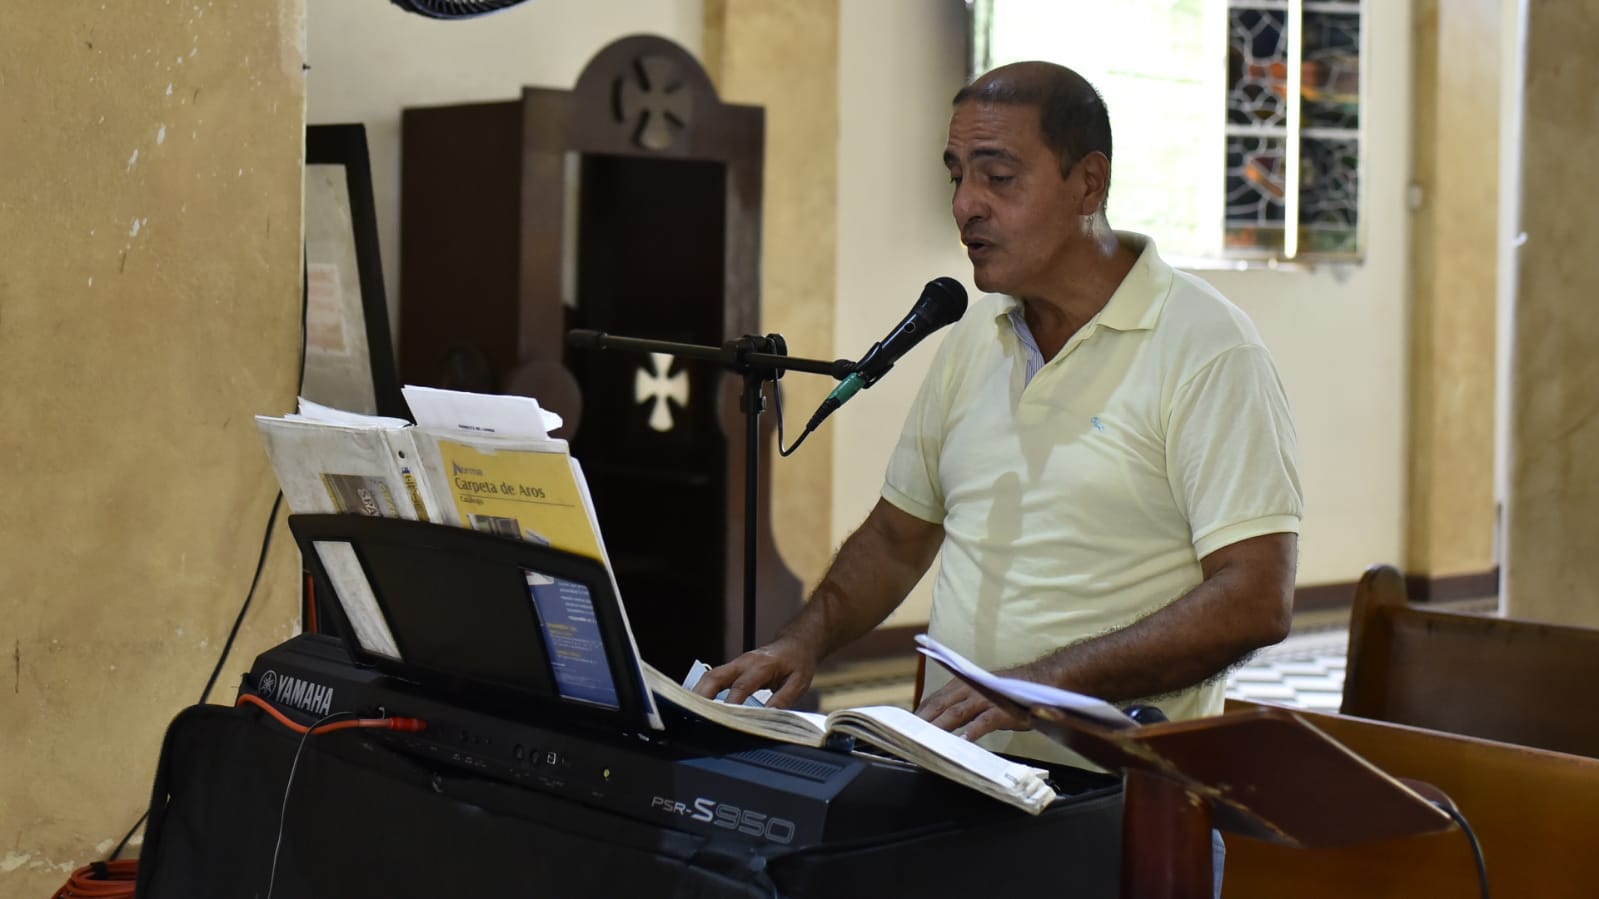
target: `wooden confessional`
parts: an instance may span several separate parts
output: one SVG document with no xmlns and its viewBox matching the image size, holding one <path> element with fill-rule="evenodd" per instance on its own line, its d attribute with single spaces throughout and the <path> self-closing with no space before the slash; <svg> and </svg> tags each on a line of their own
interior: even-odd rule
<svg viewBox="0 0 1599 899">
<path fill-rule="evenodd" d="M 562 337 L 574 327 L 627 336 L 712 345 L 759 331 L 763 109 L 721 103 L 705 71 L 685 50 L 662 38 L 635 35 L 612 43 L 593 57 L 571 90 L 525 87 L 517 100 L 404 110 L 403 118 L 400 370 L 405 383 L 532 396 L 566 418 L 562 431 L 589 480 L 607 547 L 643 658 L 664 671 L 681 675 L 695 657 L 717 664 L 742 648 L 743 422 L 737 406 L 740 379 L 708 363 L 565 349 Z M 778 557 L 769 526 L 770 466 L 760 466 L 758 637 L 764 642 L 800 608 L 800 585 Z"/>
</svg>

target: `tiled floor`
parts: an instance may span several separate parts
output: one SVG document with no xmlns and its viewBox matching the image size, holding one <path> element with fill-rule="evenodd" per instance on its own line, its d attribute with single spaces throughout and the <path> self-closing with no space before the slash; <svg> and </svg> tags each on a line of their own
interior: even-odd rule
<svg viewBox="0 0 1599 899">
<path fill-rule="evenodd" d="M 1348 609 L 1297 615 L 1291 635 L 1281 643 L 1262 650 L 1227 676 L 1227 697 L 1245 699 L 1319 711 L 1335 711 L 1339 708 L 1346 664 Z M 909 707 L 914 691 L 915 657 L 883 659 L 844 665 L 819 673 L 816 680 L 821 712 L 854 706 L 883 704 Z M 1490 598 L 1449 603 L 1445 607 L 1459 611 L 1494 612 L 1498 601 Z"/>
<path fill-rule="evenodd" d="M 1321 711 L 1336 711 L 1341 703 L 1348 637 L 1347 628 L 1336 627 L 1293 634 L 1281 643 L 1259 652 L 1245 664 L 1228 673 L 1226 695 L 1230 698 L 1245 699 Z"/>
</svg>

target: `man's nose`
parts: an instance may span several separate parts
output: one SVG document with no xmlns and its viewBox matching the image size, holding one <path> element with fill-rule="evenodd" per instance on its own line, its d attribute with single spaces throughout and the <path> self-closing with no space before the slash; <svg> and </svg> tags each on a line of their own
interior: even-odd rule
<svg viewBox="0 0 1599 899">
<path fill-rule="evenodd" d="M 952 202 L 952 210 L 956 225 L 963 229 L 968 225 L 983 218 L 987 209 L 979 191 L 968 181 L 964 181 L 956 186 Z"/>
</svg>

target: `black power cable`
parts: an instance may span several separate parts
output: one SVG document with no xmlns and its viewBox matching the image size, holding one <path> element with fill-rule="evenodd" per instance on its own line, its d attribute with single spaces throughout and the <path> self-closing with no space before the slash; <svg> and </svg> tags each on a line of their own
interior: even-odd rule
<svg viewBox="0 0 1599 899">
<path fill-rule="evenodd" d="M 781 382 L 773 380 L 772 384 L 773 388 L 774 410 L 777 418 L 778 440 L 778 448 L 780 456 L 785 458 L 791 456 L 800 446 L 815 428 L 809 425 L 796 440 L 794 444 L 784 449 L 783 444 L 785 440 L 784 431 L 784 422 L 782 408 L 782 391 Z"/>
<path fill-rule="evenodd" d="M 1467 837 L 1474 856 L 1482 899 L 1490 899 L 1490 887 L 1486 869 L 1485 860 L 1481 845 L 1465 816 L 1451 803 L 1445 802 L 1432 803 L 1446 813 L 1461 829 Z"/>
<path fill-rule="evenodd" d="M 221 652 L 199 700 L 202 705 L 207 701 L 225 663 L 228 657 L 258 588 L 269 552 L 275 527 L 283 501 L 283 493 L 278 491 L 266 523 L 260 551 L 250 586 L 246 596 L 236 616 Z"/>
</svg>

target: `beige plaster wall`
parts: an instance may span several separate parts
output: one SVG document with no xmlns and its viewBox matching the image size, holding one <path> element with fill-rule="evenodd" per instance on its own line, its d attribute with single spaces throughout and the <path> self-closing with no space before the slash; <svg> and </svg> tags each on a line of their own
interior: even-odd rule
<svg viewBox="0 0 1599 899">
<path fill-rule="evenodd" d="M 0 492 L 0 641 L 6 661 L 0 681 L 0 896 L 50 896 L 71 869 L 105 853 L 145 809 L 163 730 L 174 714 L 198 698 L 248 587 L 276 487 L 251 421 L 253 413 L 288 409 L 296 386 L 299 332 L 302 141 L 304 114 L 302 0 L 140 3 L 65 0 L 51 4 L 8 4 L 0 34 L 0 247 Z M 255 653 L 289 635 L 296 616 L 294 562 L 285 537 L 214 695 L 227 702 Z"/>
<path fill-rule="evenodd" d="M 1419 203 L 1413 215 L 1412 335 L 1410 369 L 1410 450 L 1405 566 L 1407 573 L 1437 577 L 1490 570 L 1495 563 L 1495 360 L 1498 277 L 1501 65 L 1501 0 L 1416 0 L 1414 183 Z"/>
<path fill-rule="evenodd" d="M 759 105 L 765 108 L 766 146 L 762 233 L 762 329 L 784 335 L 791 355 L 827 359 L 860 354 L 833 346 L 839 114 L 839 0 L 705 0 L 705 65 L 725 102 Z M 762 463 L 773 467 L 771 514 L 778 549 L 808 591 L 819 581 L 831 556 L 829 539 L 833 433 L 826 425 L 810 436 L 796 454 L 785 459 L 773 454 Z M 782 382 L 789 441 L 797 437 L 811 413 L 837 382 L 818 375 L 792 374 Z"/>
<path fill-rule="evenodd" d="M 1591 49 L 1599 43 L 1599 0 L 1536 0 L 1528 4 L 1523 138 L 1521 218 L 1527 238 L 1519 259 L 1511 383 L 1511 413 L 1505 609 L 1512 615 L 1599 627 L 1599 430 L 1599 316 L 1593 307 L 1599 285 L 1599 252 L 1595 252 L 1599 207 L 1591 201 L 1599 189 L 1599 174 L 1591 163 L 1599 154 L 1599 59 Z"/>
</svg>

